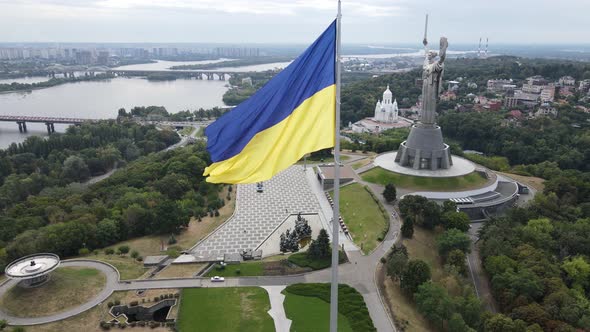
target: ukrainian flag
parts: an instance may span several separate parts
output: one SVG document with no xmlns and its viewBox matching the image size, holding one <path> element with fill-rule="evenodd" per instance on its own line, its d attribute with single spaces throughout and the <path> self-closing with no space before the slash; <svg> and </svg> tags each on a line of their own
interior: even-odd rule
<svg viewBox="0 0 590 332">
<path fill-rule="evenodd" d="M 219 183 L 251 183 L 264 181 L 295 163 L 308 153 L 335 146 L 335 121 L 336 87 L 335 83 L 336 47 L 336 21 L 334 21 L 324 33 L 301 55 L 250 98 L 218 119 L 205 130 L 208 141 L 207 148 L 213 162 L 204 172 L 208 182 Z"/>
</svg>

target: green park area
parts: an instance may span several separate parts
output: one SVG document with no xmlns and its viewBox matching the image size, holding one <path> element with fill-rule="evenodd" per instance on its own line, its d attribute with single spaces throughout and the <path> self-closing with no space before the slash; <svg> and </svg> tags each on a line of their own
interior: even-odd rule
<svg viewBox="0 0 590 332">
<path fill-rule="evenodd" d="M 287 256 L 283 255 L 279 255 L 266 258 L 261 261 L 249 261 L 238 264 L 230 264 L 225 266 L 217 265 L 205 274 L 206 277 L 220 276 L 227 277 L 252 276 L 261 276 L 286 275 L 303 273 L 326 268 L 331 266 L 331 256 L 316 259 L 308 257 L 307 252 L 299 252 Z M 346 255 L 341 251 L 340 254 L 340 263 L 346 262 Z"/>
<path fill-rule="evenodd" d="M 371 252 L 383 238 L 384 234 L 387 232 L 389 223 L 388 216 L 382 209 L 365 187 L 359 184 L 355 183 L 340 188 L 340 211 L 345 223 L 352 235 L 354 242 L 366 253 Z"/>
<path fill-rule="evenodd" d="M 4 311 L 16 317 L 39 317 L 54 314 L 79 305 L 88 301 L 102 290 L 106 282 L 106 276 L 96 269 L 71 267 L 64 267 L 56 270 L 52 273 L 51 278 L 43 287 L 32 288 L 12 287 L 0 300 L 0 308 Z"/>
<path fill-rule="evenodd" d="M 266 312 L 271 308 L 268 294 L 264 289 L 256 287 L 241 287 L 239 288 L 202 288 L 186 289 L 182 291 L 180 312 L 178 326 L 180 332 L 207 331 L 245 332 L 274 331 L 274 323 L 272 317 Z"/>
<path fill-rule="evenodd" d="M 382 168 L 377 167 L 362 174 L 362 179 L 367 182 L 379 184 L 384 186 L 390 183 L 402 188 L 416 190 L 431 190 L 435 191 L 460 190 L 467 190 L 479 187 L 486 183 L 487 180 L 477 172 L 473 172 L 463 176 L 442 178 L 434 177 L 423 177 L 403 175 L 386 170 Z"/>
<path fill-rule="evenodd" d="M 286 296 L 284 303 L 287 318 L 292 320 L 291 331 L 304 332 L 329 331 L 330 284 L 325 284 L 296 284 L 288 286 L 283 292 Z M 349 332 L 366 332 L 375 331 L 373 324 L 361 294 L 352 287 L 345 285 L 339 285 L 338 327 L 338 331 Z"/>
</svg>

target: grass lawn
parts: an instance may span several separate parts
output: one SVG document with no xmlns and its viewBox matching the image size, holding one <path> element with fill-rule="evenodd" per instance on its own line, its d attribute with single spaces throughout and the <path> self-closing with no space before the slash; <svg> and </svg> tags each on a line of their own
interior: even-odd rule
<svg viewBox="0 0 590 332">
<path fill-rule="evenodd" d="M 308 164 L 327 163 L 334 163 L 334 157 L 324 158 L 323 157 L 323 162 L 321 158 L 313 158 L 309 157 L 307 158 L 307 162 Z M 340 158 L 340 162 L 344 162 L 350 159 L 350 157 L 345 155 L 341 155 Z M 303 165 L 305 161 L 303 157 L 297 164 Z"/>
<path fill-rule="evenodd" d="M 352 235 L 355 244 L 361 247 L 363 252 L 367 253 L 372 251 L 379 243 L 379 238 L 387 228 L 389 220 L 386 220 L 378 205 L 362 185 L 355 183 L 340 188 L 340 211 L 345 223 Z"/>
<path fill-rule="evenodd" d="M 264 271 L 264 261 L 250 261 L 248 262 L 244 262 L 240 264 L 232 264 L 226 265 L 224 269 L 218 271 L 217 267 L 212 268 L 205 276 L 207 277 L 218 276 L 228 277 L 251 276 L 262 276 Z M 238 273 L 237 271 L 241 271 Z"/>
<path fill-rule="evenodd" d="M 93 254 L 86 256 L 86 258 L 101 261 L 108 263 L 112 265 L 119 271 L 121 280 L 127 280 L 138 279 L 143 275 L 149 270 L 143 267 L 143 262 L 139 262 L 134 259 L 128 255 L 123 256 L 119 256 L 115 254 L 111 255 L 106 255 L 102 253 L 98 255 L 93 255 Z"/>
<path fill-rule="evenodd" d="M 43 287 L 26 289 L 16 286 L 9 290 L 0 301 L 0 307 L 8 313 L 18 317 L 40 317 L 60 312 L 86 302 L 100 292 L 106 283 L 106 276 L 96 269 L 71 267 L 64 267 L 56 270 L 52 273 L 51 278 Z"/>
<path fill-rule="evenodd" d="M 314 270 L 318 270 L 326 268 L 331 266 L 331 256 L 323 259 L 310 260 L 307 256 L 307 252 L 301 252 L 290 255 L 288 258 L 288 261 L 301 267 L 308 267 Z M 346 262 L 346 258 L 345 254 L 341 251 L 339 251 L 339 264 Z"/>
<path fill-rule="evenodd" d="M 325 268 L 331 266 L 331 258 L 320 260 L 309 260 L 306 256 L 306 252 L 300 252 L 289 255 L 277 255 L 265 258 L 261 261 L 249 261 L 238 264 L 232 264 L 228 265 L 222 270 L 218 270 L 216 266 L 206 274 L 205 277 L 219 276 L 228 277 L 251 276 L 276 275 L 282 275 L 297 274 Z M 346 256 L 340 251 L 340 263 L 346 262 Z M 289 262 L 297 265 L 297 268 L 288 263 Z M 241 272 L 237 273 L 238 269 Z"/>
<path fill-rule="evenodd" d="M 306 332 L 329 331 L 329 315 L 330 307 L 329 303 L 322 300 L 316 297 L 312 297 L 296 295 L 287 292 L 284 304 L 287 318 L 292 320 L 291 331 L 296 332 Z M 338 318 L 338 331 L 353 331 L 346 317 L 339 313 Z"/>
<path fill-rule="evenodd" d="M 192 277 L 198 272 L 205 268 L 207 264 L 171 264 L 158 273 L 155 277 L 155 279 L 178 278 L 185 278 Z"/>
<path fill-rule="evenodd" d="M 267 312 L 270 308 L 270 302 L 268 294 L 264 289 L 256 287 L 241 287 L 239 288 L 200 288 L 186 289 L 182 291 L 180 312 L 178 326 L 180 332 L 207 331 L 241 332 L 260 331 L 274 331 L 274 323 L 272 318 Z"/>
<path fill-rule="evenodd" d="M 325 283 L 321 284 L 315 283 L 316 284 L 297 284 L 289 285 L 282 293 L 286 295 L 284 306 L 287 318 L 293 321 L 291 331 L 301 332 L 308 331 L 329 331 L 329 317 L 330 283 Z M 347 285 L 340 284 L 338 291 L 339 298 L 338 313 L 338 331 L 369 332 L 376 331 L 363 298 L 361 294 L 355 289 Z"/>
<path fill-rule="evenodd" d="M 369 164 L 373 161 L 373 158 L 364 158 L 366 159 L 362 159 L 352 164 L 352 168 L 356 170 L 357 169 L 358 169 Z"/>
<path fill-rule="evenodd" d="M 509 177 L 540 192 L 544 190 L 545 185 L 544 184 L 545 180 L 541 178 L 529 176 L 525 176 L 508 173 L 500 172 L 496 172 L 498 173 Z"/>
<path fill-rule="evenodd" d="M 143 299 L 150 299 L 161 294 L 177 293 L 179 290 L 171 289 L 153 289 L 145 292 L 143 297 L 138 296 L 135 291 L 117 292 L 113 293 L 110 297 L 101 304 L 86 311 L 78 315 L 57 322 L 45 324 L 30 326 L 25 327 L 26 332 L 44 332 L 67 331 L 103 332 L 99 325 L 100 321 L 109 319 L 107 303 L 119 300 L 123 303 L 129 303 L 135 300 L 141 303 Z M 132 328 L 130 331 L 137 332 L 170 332 L 170 329 L 165 327 L 158 327 L 153 329 L 148 327 L 137 327 Z M 120 330 L 114 328 L 110 330 Z"/>
<path fill-rule="evenodd" d="M 435 191 L 456 190 L 467 190 L 480 187 L 487 182 L 487 179 L 475 172 L 462 176 L 446 178 L 422 177 L 404 175 L 392 172 L 379 167 L 376 167 L 360 175 L 364 181 L 384 185 L 392 183 L 402 188 L 416 190 L 431 190 Z"/>
</svg>

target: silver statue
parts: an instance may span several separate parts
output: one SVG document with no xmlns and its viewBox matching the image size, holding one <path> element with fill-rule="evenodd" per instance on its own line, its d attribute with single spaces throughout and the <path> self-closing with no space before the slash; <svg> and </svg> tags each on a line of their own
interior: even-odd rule
<svg viewBox="0 0 590 332">
<path fill-rule="evenodd" d="M 423 81 L 422 94 L 422 109 L 420 122 L 425 125 L 434 125 L 435 119 L 437 100 L 441 90 L 444 67 L 444 63 L 446 56 L 446 52 L 448 45 L 447 37 L 440 37 L 440 54 L 434 51 L 429 51 L 427 47 L 428 44 L 426 35 L 427 29 L 428 15 L 426 21 L 425 33 L 423 43 L 425 47 L 425 60 L 423 66 L 423 73 L 422 77 Z M 439 55 L 438 62 L 434 59 Z"/>
</svg>

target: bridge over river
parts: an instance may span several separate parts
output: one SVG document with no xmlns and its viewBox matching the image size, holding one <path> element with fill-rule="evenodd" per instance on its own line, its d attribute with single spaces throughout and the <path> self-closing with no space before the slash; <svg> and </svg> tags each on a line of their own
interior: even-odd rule
<svg viewBox="0 0 590 332">
<path fill-rule="evenodd" d="M 39 123 L 45 123 L 49 134 L 55 131 L 54 124 L 68 124 L 79 125 L 84 123 L 101 121 L 97 119 L 73 118 L 57 117 L 22 116 L 16 115 L 0 115 L 0 121 L 5 122 L 15 122 L 18 124 L 20 132 L 27 132 L 26 122 Z M 205 127 L 214 121 L 212 120 L 196 121 L 165 121 L 167 120 L 152 121 L 140 119 L 136 119 L 135 122 L 143 125 L 150 124 L 168 126 L 178 128 L 178 129 L 186 127 Z M 230 109 L 233 107 L 223 107 Z"/>
<path fill-rule="evenodd" d="M 161 75 L 168 76 L 173 75 L 180 78 L 193 78 L 199 80 L 219 80 L 224 81 L 230 77 L 231 77 L 231 74 L 223 72 L 211 71 L 183 70 L 136 70 L 116 69 L 106 70 L 107 74 L 113 74 L 117 76 L 138 76 Z M 232 74 L 236 74 L 233 71 Z"/>
<path fill-rule="evenodd" d="M 55 131 L 54 125 L 55 123 L 62 124 L 72 124 L 77 125 L 81 124 L 85 122 L 95 122 L 99 120 L 95 119 L 70 118 L 58 117 L 49 117 L 27 116 L 0 115 L 0 121 L 7 122 L 15 122 L 18 124 L 20 132 L 27 132 L 26 122 L 39 123 L 46 123 L 48 133 L 50 134 Z"/>
</svg>

